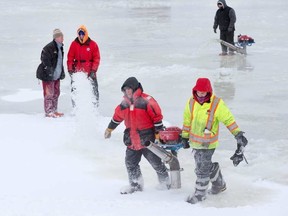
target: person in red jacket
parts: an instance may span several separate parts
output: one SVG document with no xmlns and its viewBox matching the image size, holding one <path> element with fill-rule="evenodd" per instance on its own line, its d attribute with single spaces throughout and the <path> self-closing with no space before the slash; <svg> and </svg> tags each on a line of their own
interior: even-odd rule
<svg viewBox="0 0 288 216">
<path fill-rule="evenodd" d="M 125 130 L 123 139 L 124 143 L 127 147 L 126 152 L 125 162 L 128 174 L 130 186 L 121 189 L 121 194 L 128 194 L 143 190 L 143 180 L 139 164 L 142 154 L 147 159 L 157 173 L 160 186 L 165 188 L 169 188 L 169 179 L 167 169 L 161 159 L 144 146 L 145 142 L 150 141 L 155 142 L 155 136 L 159 131 L 163 129 L 163 125 L 162 120 L 163 118 L 160 107 L 154 98 L 144 93 L 141 85 L 135 77 L 129 77 L 124 83 L 121 88 L 121 89 L 124 94 L 124 98 L 120 105 L 116 107 L 114 115 L 105 132 L 104 136 L 106 139 L 111 137 L 111 132 L 124 120 L 126 128 Z"/>
<path fill-rule="evenodd" d="M 68 52 L 67 59 L 67 65 L 68 71 L 72 79 L 72 74 L 78 72 L 82 72 L 87 73 L 87 76 L 90 80 L 93 87 L 93 92 L 96 98 L 97 106 L 99 102 L 99 95 L 97 78 L 96 74 L 100 63 L 100 54 L 99 49 L 97 43 L 90 38 L 88 34 L 87 28 L 82 24 L 77 31 L 77 37 L 71 44 Z M 73 91 L 75 89 L 72 89 L 72 93 Z"/>
</svg>

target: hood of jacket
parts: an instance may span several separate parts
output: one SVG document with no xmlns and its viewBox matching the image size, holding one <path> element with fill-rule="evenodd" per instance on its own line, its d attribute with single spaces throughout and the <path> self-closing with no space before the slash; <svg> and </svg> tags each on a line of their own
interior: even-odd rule
<svg viewBox="0 0 288 216">
<path fill-rule="evenodd" d="M 142 92 L 143 90 L 143 89 L 140 82 L 134 77 L 129 77 L 123 84 L 121 88 L 121 91 L 124 91 L 124 88 L 127 87 L 131 88 L 133 91 L 134 92 L 139 88 L 141 88 Z"/>
<path fill-rule="evenodd" d="M 193 89 L 193 93 L 195 91 L 207 92 L 212 94 L 213 91 L 212 88 L 210 81 L 208 78 L 199 78 L 196 83 L 196 84 Z"/>
<path fill-rule="evenodd" d="M 218 3 L 222 3 L 222 4 L 224 7 L 225 9 L 227 6 L 226 1 L 224 0 L 218 0 L 217 3 L 218 5 Z"/>
<path fill-rule="evenodd" d="M 196 83 L 196 84 L 192 90 L 192 94 L 194 97 L 194 98 L 198 103 L 202 104 L 209 101 L 211 97 L 213 92 L 211 84 L 209 79 L 207 78 L 199 78 Z M 202 98 L 197 95 L 196 91 L 207 92 L 207 94 L 206 96 Z"/>
<path fill-rule="evenodd" d="M 88 32 L 87 28 L 83 25 L 82 25 L 78 28 L 77 33 L 78 39 L 80 43 L 84 44 L 88 39 L 89 38 L 88 33 Z M 86 34 L 85 35 L 82 42 L 80 39 L 79 34 L 80 30 L 81 31 L 82 31 Z"/>
</svg>

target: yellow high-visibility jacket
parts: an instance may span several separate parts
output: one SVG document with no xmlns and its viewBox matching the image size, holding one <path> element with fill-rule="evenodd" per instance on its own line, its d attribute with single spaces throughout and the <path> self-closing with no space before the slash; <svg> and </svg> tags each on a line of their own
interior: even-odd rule
<svg viewBox="0 0 288 216">
<path fill-rule="evenodd" d="M 219 122 L 222 122 L 229 130 L 234 136 L 241 130 L 236 123 L 234 117 L 227 106 L 225 104 L 222 99 L 219 98 L 214 95 L 212 95 L 209 103 L 200 104 L 194 100 L 193 96 L 187 101 L 184 112 L 184 117 L 182 133 L 182 138 L 189 138 L 190 146 L 196 149 L 215 149 L 218 145 Z"/>
</svg>

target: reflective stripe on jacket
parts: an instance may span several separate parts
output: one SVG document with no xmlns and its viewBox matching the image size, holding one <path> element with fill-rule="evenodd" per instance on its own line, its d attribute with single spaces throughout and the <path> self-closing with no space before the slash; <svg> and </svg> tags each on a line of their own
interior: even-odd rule
<svg viewBox="0 0 288 216">
<path fill-rule="evenodd" d="M 229 130 L 235 136 L 240 130 L 238 126 L 235 121 L 234 117 L 228 108 L 225 104 L 222 99 L 218 98 L 212 94 L 210 102 L 207 102 L 202 105 L 195 101 L 192 97 L 187 101 L 184 112 L 184 116 L 182 135 L 183 138 L 189 138 L 190 144 L 192 148 L 199 149 L 215 149 L 218 145 L 219 122 L 222 122 Z"/>
</svg>

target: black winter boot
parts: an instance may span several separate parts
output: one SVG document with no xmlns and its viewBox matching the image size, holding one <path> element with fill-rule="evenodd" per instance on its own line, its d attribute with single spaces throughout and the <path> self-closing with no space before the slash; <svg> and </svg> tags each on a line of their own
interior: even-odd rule
<svg viewBox="0 0 288 216">
<path fill-rule="evenodd" d="M 224 180 L 218 163 L 216 161 L 214 164 L 213 162 L 213 167 L 212 167 L 210 176 L 210 180 L 212 184 L 212 186 L 210 190 L 208 190 L 208 193 L 211 194 L 218 194 L 226 190 L 226 184 Z"/>
<path fill-rule="evenodd" d="M 195 204 L 202 201 L 206 199 L 206 196 L 209 183 L 210 178 L 208 177 L 204 178 L 198 177 L 197 178 L 195 186 L 195 192 L 194 194 L 189 196 L 186 201 L 191 204 Z"/>
<path fill-rule="evenodd" d="M 214 185 L 213 184 L 210 190 L 208 190 L 209 195 L 210 194 L 211 194 L 215 195 L 220 193 L 226 190 L 226 184 L 224 181 L 224 184 L 220 186 Z"/>
</svg>

